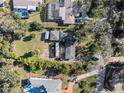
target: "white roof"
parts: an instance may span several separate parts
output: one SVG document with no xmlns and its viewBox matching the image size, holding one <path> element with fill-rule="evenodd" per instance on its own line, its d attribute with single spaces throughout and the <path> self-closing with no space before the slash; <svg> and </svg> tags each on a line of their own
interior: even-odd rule
<svg viewBox="0 0 124 93">
<path fill-rule="evenodd" d="M 15 8 L 15 5 L 17 7 L 18 6 L 22 6 L 26 7 L 31 6 L 38 6 L 38 3 L 42 3 L 44 1 L 42 0 L 13 0 L 13 4 Z"/>
<path fill-rule="evenodd" d="M 3 4 L 3 0 L 0 0 L 0 5 Z"/>
<path fill-rule="evenodd" d="M 39 87 L 43 85 L 46 89 L 47 93 L 61 93 L 62 83 L 62 81 L 58 79 L 57 80 L 53 79 L 49 79 L 39 78 L 30 78 L 29 80 L 32 86 L 35 87 Z"/>
</svg>

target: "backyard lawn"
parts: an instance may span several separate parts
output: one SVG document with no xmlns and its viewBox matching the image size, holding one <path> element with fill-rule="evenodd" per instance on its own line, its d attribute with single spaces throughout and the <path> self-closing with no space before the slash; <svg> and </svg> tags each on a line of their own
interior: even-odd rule
<svg viewBox="0 0 124 93">
<path fill-rule="evenodd" d="M 41 41 L 41 32 L 32 32 L 32 33 L 36 33 L 34 34 L 36 35 L 34 39 L 29 41 L 18 40 L 14 41 L 13 45 L 14 47 L 14 52 L 18 54 L 20 56 L 24 55 L 26 53 L 30 52 L 32 50 L 39 49 L 42 54 L 43 50 L 45 50 L 47 47 L 46 48 L 47 44 L 43 42 L 45 41 Z M 30 35 L 31 34 L 31 32 L 27 32 L 26 35 Z"/>
</svg>

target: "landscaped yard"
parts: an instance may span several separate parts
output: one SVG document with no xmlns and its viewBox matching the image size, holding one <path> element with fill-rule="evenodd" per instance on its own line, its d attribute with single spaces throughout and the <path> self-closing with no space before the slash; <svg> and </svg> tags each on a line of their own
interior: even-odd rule
<svg viewBox="0 0 124 93">
<path fill-rule="evenodd" d="M 20 56 L 24 55 L 26 53 L 30 52 L 32 50 L 39 49 L 42 54 L 43 52 L 47 47 L 48 49 L 47 45 L 48 44 L 43 42 L 45 41 L 41 41 L 41 32 L 31 32 L 33 33 L 35 33 L 36 36 L 33 40 L 27 41 L 20 40 L 14 41 L 13 47 L 14 45 L 14 52 L 18 54 Z M 28 32 L 27 31 L 26 35 L 30 35 L 32 33 L 30 32 Z"/>
</svg>

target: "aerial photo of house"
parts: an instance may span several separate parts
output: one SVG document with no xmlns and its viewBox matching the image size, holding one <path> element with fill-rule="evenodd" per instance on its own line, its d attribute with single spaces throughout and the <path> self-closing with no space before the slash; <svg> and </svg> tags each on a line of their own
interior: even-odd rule
<svg viewBox="0 0 124 93">
<path fill-rule="evenodd" d="M 0 0 L 0 93 L 124 93 L 124 0 Z"/>
</svg>

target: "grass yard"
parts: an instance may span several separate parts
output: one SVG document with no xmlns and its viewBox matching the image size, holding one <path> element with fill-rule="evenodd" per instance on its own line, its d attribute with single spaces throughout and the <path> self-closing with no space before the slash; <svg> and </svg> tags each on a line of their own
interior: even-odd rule
<svg viewBox="0 0 124 93">
<path fill-rule="evenodd" d="M 41 23 L 40 14 L 39 12 L 33 12 L 29 15 L 29 19 L 21 19 L 22 22 L 26 22 L 25 21 L 28 23 L 35 21 L 39 23 Z"/>
<path fill-rule="evenodd" d="M 29 19 L 21 19 L 22 24 L 24 22 L 30 23 L 35 21 L 39 23 L 42 23 L 40 24 L 44 27 L 42 28 L 47 28 L 60 29 L 64 29 L 68 27 L 69 26 L 63 26 L 65 25 L 60 26 L 55 22 L 41 22 L 40 15 L 40 13 L 38 12 L 33 12 L 32 14 L 31 12 Z"/>
<path fill-rule="evenodd" d="M 87 47 L 87 43 L 88 44 L 94 41 L 93 37 L 94 39 L 94 34 L 89 34 L 83 41 L 80 45 L 82 47 Z"/>
<path fill-rule="evenodd" d="M 35 33 L 36 37 L 32 40 L 30 41 L 26 41 L 20 40 L 14 41 L 14 45 L 13 43 L 14 48 L 14 52 L 16 53 L 20 56 L 26 53 L 31 51 L 32 50 L 39 49 L 41 52 L 42 53 L 44 49 L 48 48 L 46 47 L 47 45 L 48 44 L 44 43 L 44 41 L 41 41 L 41 32 L 32 32 L 34 33 Z M 26 35 L 30 35 L 31 33 L 31 32 L 27 32 Z"/>
<path fill-rule="evenodd" d="M 96 76 L 92 76 L 94 77 L 90 77 L 83 80 L 84 81 L 88 81 L 90 85 L 90 87 L 88 87 L 88 90 L 90 90 L 90 93 L 95 93 L 93 91 L 93 87 L 94 87 L 96 86 L 92 86 L 91 87 L 92 83 L 96 82 Z M 80 86 L 77 84 L 74 86 L 74 93 L 80 93 L 82 89 L 78 87 Z"/>
</svg>

